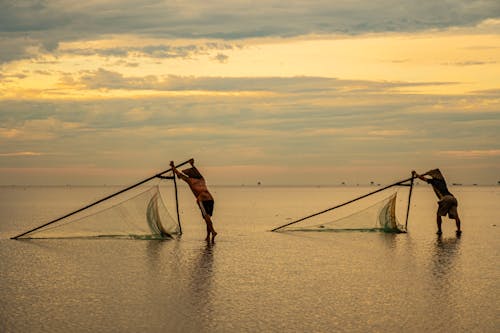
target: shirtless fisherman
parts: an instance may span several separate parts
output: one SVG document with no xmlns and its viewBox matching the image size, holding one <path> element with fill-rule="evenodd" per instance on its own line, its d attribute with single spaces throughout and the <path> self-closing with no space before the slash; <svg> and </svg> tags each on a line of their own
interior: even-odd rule
<svg viewBox="0 0 500 333">
<path fill-rule="evenodd" d="M 212 242 L 213 242 L 217 233 L 214 229 L 211 217 L 212 217 L 214 206 L 214 200 L 208 189 L 204 178 L 194 165 L 194 159 L 188 160 L 192 167 L 181 172 L 177 170 L 173 161 L 169 162 L 174 173 L 188 184 L 194 195 L 196 197 L 197 203 L 201 211 L 203 219 L 205 220 L 207 228 L 207 233 L 206 240 L 210 241 L 210 234 Z"/>
<path fill-rule="evenodd" d="M 413 176 L 417 177 L 431 185 L 432 185 L 433 189 L 439 200 L 438 202 L 437 219 L 437 227 L 438 229 L 437 234 L 440 235 L 442 234 L 441 223 L 442 225 L 442 216 L 448 215 L 450 218 L 455 220 L 456 224 L 457 232 L 456 230 L 457 235 L 461 235 L 461 223 L 460 219 L 458 215 L 457 206 L 458 206 L 457 199 L 450 193 L 448 189 L 444 178 L 439 169 L 433 169 L 421 175 L 418 174 L 414 171 L 412 171 Z M 427 178 L 423 176 L 429 176 L 432 178 Z"/>
</svg>

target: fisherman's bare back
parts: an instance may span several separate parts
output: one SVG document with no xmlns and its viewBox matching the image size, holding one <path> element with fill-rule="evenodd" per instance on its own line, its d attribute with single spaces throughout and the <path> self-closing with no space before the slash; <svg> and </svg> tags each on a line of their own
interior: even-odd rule
<svg viewBox="0 0 500 333">
<path fill-rule="evenodd" d="M 212 196 L 208 190 L 206 183 L 204 179 L 198 179 L 188 178 L 187 182 L 188 182 L 189 186 L 197 200 L 200 201 L 213 200 Z"/>
</svg>

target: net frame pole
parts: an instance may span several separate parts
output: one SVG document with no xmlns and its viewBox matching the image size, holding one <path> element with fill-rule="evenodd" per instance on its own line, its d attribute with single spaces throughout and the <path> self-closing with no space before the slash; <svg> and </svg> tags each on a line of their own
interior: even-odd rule
<svg viewBox="0 0 500 333">
<path fill-rule="evenodd" d="M 410 182 L 410 187 L 408 197 L 408 202 L 406 216 L 405 224 L 405 228 L 406 232 L 408 230 L 407 227 L 409 219 L 410 207 L 411 203 L 412 189 L 413 191 L 414 181 L 415 177 L 412 175 Z"/>
<path fill-rule="evenodd" d="M 38 230 L 44 227 L 54 223 L 68 217 L 85 210 L 98 204 L 109 199 L 125 192 L 143 184 L 147 182 L 168 172 L 172 171 L 172 168 L 171 168 L 156 174 L 145 179 L 126 188 L 105 197 L 83 207 L 65 215 L 50 221 L 39 226 L 10 238 L 15 240 L 34 231 Z M 191 159 L 177 165 L 176 168 L 180 167 L 188 163 Z"/>
<path fill-rule="evenodd" d="M 364 198 L 371 195 L 382 191 L 395 186 L 401 185 L 406 182 L 412 179 L 413 177 L 403 180 L 397 182 L 386 186 L 382 188 L 372 192 L 366 194 L 348 201 L 330 208 L 324 210 L 307 216 L 291 222 L 275 228 L 271 230 L 273 232 L 283 228 L 290 225 L 295 224 L 302 221 L 327 212 L 346 205 Z"/>
<path fill-rule="evenodd" d="M 180 234 L 182 234 L 182 229 L 181 225 L 179 209 L 178 192 L 177 182 L 176 178 L 177 178 L 175 174 L 174 173 L 173 178 L 175 193 L 176 211 L 177 216 L 177 220 Z"/>
</svg>

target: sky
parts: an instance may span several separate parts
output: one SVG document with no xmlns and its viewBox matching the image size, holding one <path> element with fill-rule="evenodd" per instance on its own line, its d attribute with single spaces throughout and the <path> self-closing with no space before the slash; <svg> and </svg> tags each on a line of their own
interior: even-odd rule
<svg viewBox="0 0 500 333">
<path fill-rule="evenodd" d="M 183 162 L 192 157 L 211 185 L 321 185 L 387 183 L 407 178 L 413 169 L 421 172 L 440 167 L 449 183 L 496 184 L 500 179 L 500 2 L 496 0 L 379 0 L 210 1 L 110 0 L 67 1 L 63 0 L 0 0 L 0 185 L 71 185 L 130 184 L 168 168 L 169 161 Z"/>
</svg>

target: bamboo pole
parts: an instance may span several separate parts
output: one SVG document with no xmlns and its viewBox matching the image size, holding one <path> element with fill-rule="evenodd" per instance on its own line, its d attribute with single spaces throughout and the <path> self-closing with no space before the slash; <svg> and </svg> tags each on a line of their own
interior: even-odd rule
<svg viewBox="0 0 500 333">
<path fill-rule="evenodd" d="M 180 219 L 179 207 L 178 198 L 178 190 L 176 178 L 176 176 L 174 173 L 173 177 L 175 192 L 176 211 L 177 216 L 177 220 L 180 234 L 182 234 L 182 229 Z"/>
<path fill-rule="evenodd" d="M 405 230 L 407 231 L 407 227 L 409 218 L 410 209 L 412 192 L 414 184 L 414 179 L 416 178 L 412 175 L 410 183 L 410 186 L 408 198 L 408 202 L 406 216 L 405 226 Z"/>
<path fill-rule="evenodd" d="M 168 172 L 173 170 L 170 168 L 166 170 L 156 174 L 137 183 L 119 191 L 96 201 L 81 208 L 65 215 L 50 221 L 39 226 L 35 228 L 29 230 L 11 238 L 12 239 L 17 239 L 30 233 L 68 217 L 87 209 L 96 205 L 102 202 L 118 195 L 134 188 L 147 182 Z M 188 163 L 189 163 L 190 159 L 176 166 L 176 168 L 180 167 Z"/>
<path fill-rule="evenodd" d="M 307 216 L 286 224 L 275 228 L 270 231 L 276 231 L 287 226 L 300 222 L 307 219 L 327 212 L 346 205 L 356 201 L 364 198 L 368 196 L 382 191 L 395 186 L 402 185 L 402 183 L 406 182 L 414 178 L 412 177 L 386 186 L 382 188 L 372 192 L 366 194 L 338 205 L 335 206 L 313 214 Z"/>
</svg>

